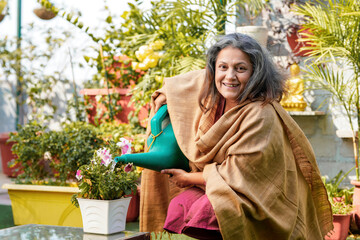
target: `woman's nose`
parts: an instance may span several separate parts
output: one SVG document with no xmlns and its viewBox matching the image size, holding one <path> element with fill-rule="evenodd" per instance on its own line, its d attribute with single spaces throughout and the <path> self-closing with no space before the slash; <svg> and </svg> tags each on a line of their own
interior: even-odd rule
<svg viewBox="0 0 360 240">
<path fill-rule="evenodd" d="M 226 74 L 226 78 L 228 79 L 232 79 L 230 80 L 235 79 L 235 71 L 231 69 L 228 69 L 227 73 Z"/>
</svg>

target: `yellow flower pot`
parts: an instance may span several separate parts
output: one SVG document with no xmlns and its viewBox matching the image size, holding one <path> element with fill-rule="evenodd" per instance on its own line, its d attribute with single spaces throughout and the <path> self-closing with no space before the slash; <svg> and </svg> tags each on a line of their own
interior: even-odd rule
<svg viewBox="0 0 360 240">
<path fill-rule="evenodd" d="M 12 207 L 14 222 L 15 225 L 35 224 L 54 225 L 60 226 L 81 227 L 83 226 L 82 221 L 80 209 L 72 205 L 71 200 L 72 195 L 80 190 L 76 187 L 64 187 L 56 186 L 34 185 L 8 184 L 4 184 L 2 188 L 7 189 L 10 197 Z"/>
</svg>

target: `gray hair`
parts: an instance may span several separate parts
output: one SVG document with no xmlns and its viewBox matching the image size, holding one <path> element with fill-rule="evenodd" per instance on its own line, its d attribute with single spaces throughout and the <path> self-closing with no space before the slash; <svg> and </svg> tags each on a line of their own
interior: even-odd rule
<svg viewBox="0 0 360 240">
<path fill-rule="evenodd" d="M 267 50 L 261 47 L 259 43 L 248 35 L 237 33 L 232 33 L 221 37 L 213 46 L 209 48 L 207 55 L 206 75 L 205 86 L 200 95 L 199 104 L 203 111 L 206 111 L 210 109 L 215 105 L 216 97 L 219 94 L 215 85 L 215 65 L 219 52 L 223 49 L 230 46 L 241 50 L 249 56 L 253 68 L 253 72 L 243 92 L 238 96 L 238 102 L 240 103 L 248 99 L 251 100 L 261 99 L 265 104 L 275 100 L 281 100 L 284 90 L 285 77 L 277 68 L 274 63 Z M 204 105 L 207 100 L 210 100 L 210 106 L 206 107 Z"/>
</svg>

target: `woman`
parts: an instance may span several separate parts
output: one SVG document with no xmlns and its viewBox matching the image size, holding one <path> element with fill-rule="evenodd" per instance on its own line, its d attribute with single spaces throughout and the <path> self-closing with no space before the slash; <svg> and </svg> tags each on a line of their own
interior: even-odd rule
<svg viewBox="0 0 360 240">
<path fill-rule="evenodd" d="M 163 170 L 161 174 L 151 171 L 145 171 L 142 178 L 140 227 L 142 231 L 156 231 L 165 222 L 164 228 L 171 232 L 183 233 L 201 239 L 322 239 L 332 228 L 332 217 L 331 210 L 315 159 L 313 151 L 304 134 L 279 103 L 282 95 L 284 82 L 268 55 L 254 39 L 242 34 L 230 34 L 223 37 L 208 50 L 206 70 L 196 71 L 164 80 L 164 87 L 153 94 L 153 107 L 155 111 L 166 102 L 176 138 L 181 149 L 188 159 L 192 171 L 188 173 L 178 169 Z M 176 187 L 183 192 L 178 194 Z"/>
</svg>

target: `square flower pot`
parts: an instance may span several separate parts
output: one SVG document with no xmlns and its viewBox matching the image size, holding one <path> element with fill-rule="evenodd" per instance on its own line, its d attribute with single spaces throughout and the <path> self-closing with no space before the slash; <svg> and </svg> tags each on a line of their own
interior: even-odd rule
<svg viewBox="0 0 360 240">
<path fill-rule="evenodd" d="M 124 231 L 125 229 L 127 212 L 130 203 L 131 197 L 124 198 L 113 200 L 102 200 L 90 199 L 78 198 L 80 208 L 83 222 L 83 229 L 85 233 L 106 234 L 106 235 Z"/>
</svg>

